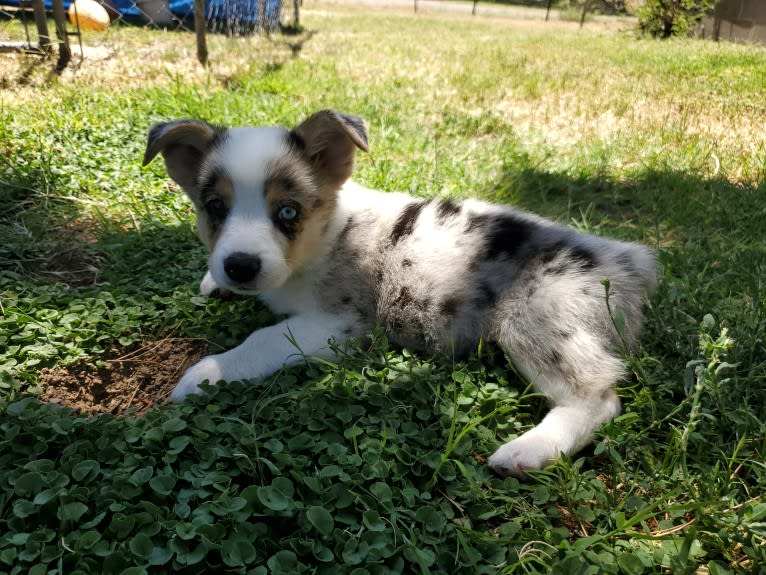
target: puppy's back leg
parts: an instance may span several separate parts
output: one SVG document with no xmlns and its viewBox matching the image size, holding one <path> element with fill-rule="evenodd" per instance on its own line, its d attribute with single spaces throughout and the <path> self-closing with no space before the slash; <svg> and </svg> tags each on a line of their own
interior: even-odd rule
<svg viewBox="0 0 766 575">
<path fill-rule="evenodd" d="M 622 362 L 614 355 L 607 352 L 601 358 L 593 358 L 588 370 L 591 380 L 587 383 L 557 369 L 540 370 L 524 357 L 511 353 L 512 361 L 525 377 L 531 381 L 536 389 L 547 396 L 553 404 L 552 408 L 539 424 L 519 437 L 501 446 L 489 459 L 489 465 L 499 473 L 520 476 L 528 470 L 539 469 L 555 461 L 561 453 L 574 454 L 590 442 L 594 430 L 620 413 L 620 400 L 613 388 L 622 373 Z"/>
</svg>

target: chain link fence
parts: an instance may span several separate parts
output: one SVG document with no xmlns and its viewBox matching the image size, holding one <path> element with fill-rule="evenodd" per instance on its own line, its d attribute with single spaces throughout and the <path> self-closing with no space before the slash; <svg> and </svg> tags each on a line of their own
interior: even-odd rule
<svg viewBox="0 0 766 575">
<path fill-rule="evenodd" d="M 58 52 L 58 69 L 63 69 L 71 59 L 70 43 L 79 41 L 81 28 L 102 24 L 106 26 L 133 26 L 152 27 L 197 33 L 198 46 L 206 33 L 218 33 L 232 36 L 283 31 L 297 31 L 300 27 L 300 0 L 0 0 L 0 55 L 14 53 L 49 55 Z M 199 6 L 204 13 L 200 17 L 197 13 Z M 205 23 L 202 31 L 197 22 Z"/>
</svg>

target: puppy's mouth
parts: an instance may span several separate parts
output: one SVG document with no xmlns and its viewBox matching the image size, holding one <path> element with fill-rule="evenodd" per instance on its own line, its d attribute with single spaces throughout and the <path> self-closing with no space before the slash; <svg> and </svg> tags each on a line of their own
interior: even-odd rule
<svg viewBox="0 0 766 575">
<path fill-rule="evenodd" d="M 233 285 L 229 284 L 225 286 L 225 289 L 240 295 L 258 295 L 261 291 L 257 287 L 253 286 Z"/>
</svg>

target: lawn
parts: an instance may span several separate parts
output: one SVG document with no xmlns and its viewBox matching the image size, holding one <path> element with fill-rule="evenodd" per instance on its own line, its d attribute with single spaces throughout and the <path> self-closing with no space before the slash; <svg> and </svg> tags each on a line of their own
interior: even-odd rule
<svg viewBox="0 0 766 575">
<path fill-rule="evenodd" d="M 0 472 L 0 574 L 409 573 L 709 574 L 766 573 L 766 131 L 766 48 L 688 40 L 659 41 L 637 38 L 624 24 L 541 22 L 305 2 L 302 34 L 264 38 L 209 37 L 211 65 L 206 71 L 195 63 L 193 35 L 125 27 L 83 36 L 87 56 L 78 69 L 51 78 L 48 65 L 10 55 L 0 58 Z M 380 331 L 337 364 L 324 362 L 284 370 L 260 384 L 236 382 L 174 406 L 164 401 L 183 367 L 204 353 L 230 347 L 274 318 L 254 299 L 208 299 L 198 294 L 206 256 L 195 235 L 192 208 L 157 163 L 140 167 L 148 126 L 160 120 L 192 116 L 227 125 L 292 124 L 327 106 L 359 115 L 369 122 L 371 153 L 359 155 L 355 179 L 369 186 L 427 197 L 478 197 L 517 206 L 597 234 L 642 242 L 657 250 L 662 274 L 638 348 L 626 356 L 630 374 L 620 385 L 624 413 L 603 428 L 586 451 L 522 480 L 495 476 L 484 463 L 496 447 L 539 422 L 547 407 L 492 345 L 483 345 L 467 360 L 425 356 L 390 344 Z"/>
</svg>

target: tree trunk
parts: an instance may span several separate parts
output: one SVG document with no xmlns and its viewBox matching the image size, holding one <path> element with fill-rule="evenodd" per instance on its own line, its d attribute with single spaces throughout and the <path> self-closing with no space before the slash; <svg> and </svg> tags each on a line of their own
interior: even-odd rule
<svg viewBox="0 0 766 575">
<path fill-rule="evenodd" d="M 591 2 L 591 0 L 586 0 L 583 6 L 579 25 L 581 29 L 584 25 L 585 20 L 587 12 L 589 9 Z"/>
<path fill-rule="evenodd" d="M 206 68 L 208 64 L 208 53 L 206 41 L 206 30 L 205 11 L 204 0 L 195 0 L 194 6 L 195 12 L 194 18 L 195 22 L 195 29 L 197 45 L 197 57 L 200 63 Z"/>
</svg>

